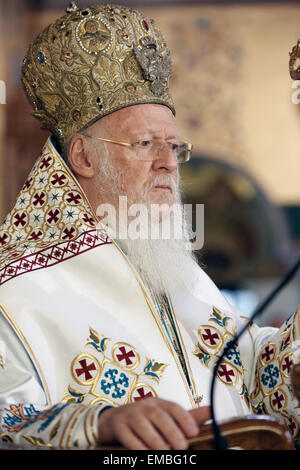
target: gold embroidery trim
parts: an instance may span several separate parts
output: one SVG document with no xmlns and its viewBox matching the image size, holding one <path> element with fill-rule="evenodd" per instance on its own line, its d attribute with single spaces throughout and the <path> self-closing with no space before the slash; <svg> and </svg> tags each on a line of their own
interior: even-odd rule
<svg viewBox="0 0 300 470">
<path fill-rule="evenodd" d="M 96 415 L 95 411 L 92 415 L 90 427 L 91 432 L 95 442 L 98 442 L 98 437 L 99 436 L 95 435 L 94 430 L 94 422 L 97 415 L 98 417 L 98 412 Z"/>
<path fill-rule="evenodd" d="M 197 389 L 194 378 L 192 370 L 186 348 L 182 338 L 181 330 L 180 330 L 176 316 L 174 313 L 174 309 L 172 301 L 170 297 L 168 298 L 169 300 L 170 306 L 172 310 L 174 320 L 176 325 L 184 355 L 186 357 L 184 357 L 188 370 L 188 371 L 193 388 L 194 396 L 195 394 L 194 400 L 195 404 L 199 406 L 204 396 L 200 395 L 196 395 Z"/>
<path fill-rule="evenodd" d="M 87 422 L 92 411 L 94 411 L 93 407 L 91 407 L 91 408 L 87 413 L 84 419 L 84 423 L 83 428 L 84 426 L 84 432 L 88 445 L 89 448 L 92 444 L 89 438 L 88 433 L 88 427 Z"/>
<path fill-rule="evenodd" d="M 70 450 L 71 446 L 71 441 L 74 431 L 75 427 L 81 416 L 86 410 L 85 408 L 81 408 L 76 416 L 73 421 L 71 425 L 69 430 L 69 434 L 67 440 L 67 446 Z"/>
<path fill-rule="evenodd" d="M 63 448 L 63 444 L 65 439 L 66 433 L 67 435 L 68 428 L 73 419 L 74 415 L 81 412 L 82 409 L 80 407 L 76 406 L 75 410 L 73 412 L 69 418 L 68 418 L 67 422 L 64 427 L 64 429 L 60 438 L 59 447 L 62 448 Z M 68 436 L 67 439 L 68 441 Z"/>
</svg>

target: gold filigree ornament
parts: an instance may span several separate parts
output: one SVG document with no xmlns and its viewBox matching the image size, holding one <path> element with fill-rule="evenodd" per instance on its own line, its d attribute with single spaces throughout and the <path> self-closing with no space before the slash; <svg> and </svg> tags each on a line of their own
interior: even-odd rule
<svg viewBox="0 0 300 470">
<path fill-rule="evenodd" d="M 86 352 L 78 354 L 71 363 L 71 374 L 73 381 L 67 388 L 61 401 L 65 403 L 82 403 L 91 405 L 102 402 L 118 406 L 127 403 L 132 403 L 147 397 L 155 397 L 159 394 L 156 389 L 160 382 L 168 365 L 142 356 L 131 344 L 122 341 L 114 342 L 105 335 L 101 335 L 89 326 L 89 337 L 85 346 L 89 350 L 93 350 L 93 354 Z"/>
<path fill-rule="evenodd" d="M 297 42 L 297 43 L 293 48 L 291 53 L 290 51 L 289 69 L 290 75 L 293 80 L 299 80 L 300 78 L 300 38 Z"/>
<path fill-rule="evenodd" d="M 33 115 L 42 122 L 42 128 L 47 129 L 57 137 L 63 150 L 72 134 L 84 129 L 102 117 L 122 108 L 136 104 L 153 103 L 165 105 L 175 114 L 173 103 L 169 91 L 169 78 L 172 72 L 171 56 L 164 38 L 152 19 L 148 20 L 136 10 L 122 6 L 104 4 L 80 9 L 73 2 L 67 10 L 66 14 L 52 23 L 37 36 L 28 49 L 23 63 L 21 77 L 28 99 L 33 108 Z"/>
</svg>

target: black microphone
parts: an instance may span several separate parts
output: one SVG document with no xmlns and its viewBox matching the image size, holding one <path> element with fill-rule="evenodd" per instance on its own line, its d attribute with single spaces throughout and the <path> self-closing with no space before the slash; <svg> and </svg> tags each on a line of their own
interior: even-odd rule
<svg viewBox="0 0 300 470">
<path fill-rule="evenodd" d="M 237 344 L 238 341 L 243 334 L 248 328 L 251 324 L 255 318 L 259 316 L 278 294 L 282 289 L 294 276 L 298 270 L 300 266 L 300 257 L 292 268 L 291 268 L 279 283 L 263 302 L 257 307 L 251 316 L 246 324 L 241 330 L 235 337 L 232 341 L 230 341 L 224 349 L 216 364 L 213 375 L 211 384 L 210 393 L 210 399 L 211 413 L 212 425 L 214 436 L 214 446 L 216 450 L 228 450 L 228 444 L 226 438 L 222 435 L 219 427 L 216 420 L 214 408 L 214 391 L 218 370 L 224 358 L 228 353 L 233 346 Z"/>
</svg>

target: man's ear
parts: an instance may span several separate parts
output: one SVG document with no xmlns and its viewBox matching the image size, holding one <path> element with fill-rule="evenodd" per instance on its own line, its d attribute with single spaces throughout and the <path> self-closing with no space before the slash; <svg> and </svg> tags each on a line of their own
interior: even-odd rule
<svg viewBox="0 0 300 470">
<path fill-rule="evenodd" d="M 76 134 L 72 139 L 69 146 L 69 153 L 68 157 L 69 163 L 75 174 L 82 176 L 84 178 L 92 178 L 94 175 L 96 170 L 95 161 L 93 157 L 92 152 L 88 150 L 87 140 L 85 136 L 81 134 Z"/>
</svg>

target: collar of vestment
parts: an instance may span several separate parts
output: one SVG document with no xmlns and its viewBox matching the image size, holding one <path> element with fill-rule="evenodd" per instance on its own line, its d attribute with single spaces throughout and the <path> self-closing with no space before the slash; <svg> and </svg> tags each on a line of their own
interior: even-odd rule
<svg viewBox="0 0 300 470">
<path fill-rule="evenodd" d="M 13 208 L 5 219 L 0 229 L 0 285 L 14 277 L 22 275 L 32 269 L 39 269 L 61 261 L 90 247 L 95 243 L 109 242 L 107 234 L 100 230 L 95 231 L 96 227 L 96 217 L 80 185 L 57 151 L 49 137 L 20 192 Z M 45 250 L 55 246 L 56 250 L 52 250 L 50 256 L 44 257 Z M 67 248 L 59 249 L 61 243 L 65 245 L 68 241 Z M 79 240 L 78 244 L 74 244 L 74 240 Z"/>
</svg>

